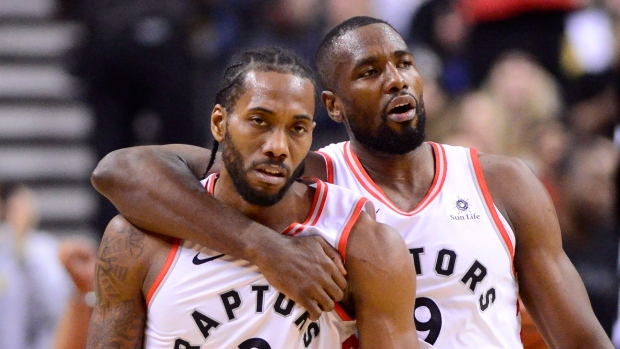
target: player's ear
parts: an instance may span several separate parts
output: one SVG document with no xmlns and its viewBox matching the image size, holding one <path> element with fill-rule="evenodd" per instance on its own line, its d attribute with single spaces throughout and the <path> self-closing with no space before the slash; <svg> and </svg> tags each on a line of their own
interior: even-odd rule
<svg viewBox="0 0 620 349">
<path fill-rule="evenodd" d="M 211 131 L 213 136 L 215 140 L 221 143 L 223 141 L 226 130 L 226 122 L 227 112 L 225 108 L 219 104 L 216 104 L 213 109 L 211 116 Z"/>
<path fill-rule="evenodd" d="M 342 108 L 340 101 L 336 95 L 330 91 L 326 90 L 321 93 L 321 98 L 323 103 L 327 110 L 328 114 L 332 120 L 337 121 L 335 122 L 342 123 L 344 120 L 343 113 L 341 112 Z"/>
</svg>

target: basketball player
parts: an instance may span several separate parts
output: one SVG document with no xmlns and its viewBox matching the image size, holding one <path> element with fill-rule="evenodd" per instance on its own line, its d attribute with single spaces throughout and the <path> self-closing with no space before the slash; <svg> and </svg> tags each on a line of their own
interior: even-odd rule
<svg viewBox="0 0 620 349">
<path fill-rule="evenodd" d="M 248 348 L 337 348 L 356 331 L 349 315 L 356 317 L 360 348 L 418 348 L 413 313 L 415 286 L 415 272 L 405 244 L 396 230 L 373 220 L 374 210 L 368 200 L 346 189 L 317 180 L 295 181 L 303 171 L 303 162 L 312 142 L 313 119 L 317 89 L 312 77 L 312 70 L 293 54 L 275 48 L 243 53 L 227 68 L 212 114 L 211 127 L 214 138 L 222 144 L 224 165 L 219 174 L 214 173 L 202 182 L 209 194 L 247 216 L 287 236 L 314 235 L 322 237 L 342 255 L 348 270 L 348 285 L 341 307 L 335 312 L 322 314 L 317 321 L 312 321 L 306 311 L 267 282 L 256 265 L 189 241 L 149 234 L 133 226 L 120 216 L 113 219 L 106 230 L 99 250 L 96 271 L 97 299 L 89 328 L 88 348 Z M 356 347 L 356 343 L 348 342 L 346 348 Z"/>
<path fill-rule="evenodd" d="M 322 100 L 331 118 L 345 124 L 351 141 L 331 145 L 306 157 L 306 174 L 349 188 L 374 202 L 378 221 L 394 225 L 406 242 L 417 271 L 417 294 L 415 320 L 419 337 L 438 348 L 521 348 L 518 301 L 520 296 L 548 345 L 557 348 L 613 348 L 593 313 L 582 282 L 562 248 L 559 228 L 553 204 L 541 183 L 524 163 L 515 158 L 479 153 L 475 150 L 424 141 L 425 118 L 422 80 L 416 69 L 412 56 L 401 36 L 386 22 L 368 17 L 355 17 L 340 24 L 327 35 L 317 52 L 317 66 L 323 87 Z M 203 149 L 179 146 L 132 149 L 112 154 L 100 164 L 93 177 L 96 187 L 115 203 L 121 212 L 146 228 L 207 244 L 213 242 L 198 234 L 226 209 L 217 206 L 197 189 L 188 167 L 198 176 L 206 157 L 198 155 Z M 254 259 L 262 244 L 244 245 L 235 232 L 256 227 L 246 221 L 230 218 L 230 231 L 225 227 L 213 234 L 223 244 L 242 246 L 236 253 L 242 258 Z M 286 246 L 290 241 L 273 238 L 256 228 L 264 246 Z M 301 297 L 300 287 L 282 287 L 283 292 L 295 293 L 298 299 L 311 299 L 322 293 L 314 290 Z M 157 182 L 133 178 L 136 173 L 163 173 Z M 183 227 L 173 232 L 157 227 L 170 222 Z M 156 205 L 138 206 L 152 198 L 163 199 Z M 195 207 L 207 207 L 211 215 L 200 213 Z M 168 195 L 183 196 L 183 201 L 167 199 Z M 274 269 L 269 276 L 289 270 Z M 333 293 L 320 284 L 324 295 Z M 284 260 L 283 256 L 271 256 L 275 261 Z M 147 212 L 159 213 L 155 218 Z"/>
</svg>

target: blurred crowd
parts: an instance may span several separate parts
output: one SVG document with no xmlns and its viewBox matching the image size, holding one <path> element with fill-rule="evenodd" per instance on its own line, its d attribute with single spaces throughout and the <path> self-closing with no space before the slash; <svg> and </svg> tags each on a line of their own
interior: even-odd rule
<svg viewBox="0 0 620 349">
<path fill-rule="evenodd" d="M 67 60 L 68 69 L 84 82 L 84 100 L 92 107 L 97 123 L 92 142 L 99 158 L 116 149 L 139 144 L 180 143 L 208 146 L 210 138 L 207 127 L 219 75 L 230 54 L 246 48 L 274 44 L 291 48 L 312 61 L 319 42 L 330 27 L 354 15 L 369 15 L 388 20 L 408 42 L 424 80 L 428 140 L 477 148 L 483 152 L 517 156 L 526 161 L 546 186 L 556 206 L 565 250 L 583 279 L 596 315 L 615 344 L 620 349 L 620 327 L 613 329 L 618 313 L 620 204 L 620 4 L 611 0 L 180 0 L 59 0 L 58 18 L 81 22 L 87 30 Z M 59 242 L 36 230 L 35 219 L 12 219 L 25 209 L 11 208 L 29 200 L 29 188 L 4 186 L 0 202 L 0 308 L 6 312 L 34 317 L 28 321 L 0 324 L 0 348 L 45 348 L 34 344 L 38 341 L 48 343 L 62 306 L 68 303 L 71 279 L 58 261 Z M 331 121 L 323 109 L 319 107 L 313 149 L 347 138 L 344 127 Z M 96 228 L 100 233 L 116 211 L 103 197 Z M 19 342 L 9 336 L 26 332 Z M 37 311 L 25 311 L 26 307 L 36 307 Z M 56 302 L 42 299 L 56 297 Z"/>
<path fill-rule="evenodd" d="M 85 307 L 84 297 L 87 291 L 92 291 L 94 284 L 94 263 L 96 243 L 92 239 L 82 236 L 67 236 L 62 238 L 38 229 L 38 206 L 35 192 L 26 185 L 18 183 L 0 183 L 0 314 L 0 348 L 33 349 L 70 349 L 85 348 L 84 342 L 79 346 L 73 346 L 73 342 L 79 341 L 81 337 L 71 336 L 71 332 L 59 336 L 61 330 L 59 325 L 76 299 L 79 306 Z M 63 326 L 69 329 L 78 326 L 74 323 Z"/>
</svg>

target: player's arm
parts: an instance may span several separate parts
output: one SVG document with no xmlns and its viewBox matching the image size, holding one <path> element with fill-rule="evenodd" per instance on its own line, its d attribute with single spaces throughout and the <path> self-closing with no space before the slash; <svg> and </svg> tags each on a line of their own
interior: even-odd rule
<svg viewBox="0 0 620 349">
<path fill-rule="evenodd" d="M 534 322 L 549 346 L 553 348 L 614 348 L 594 314 L 581 278 L 563 250 L 560 229 L 554 206 L 545 188 L 530 169 L 522 161 L 512 158 L 485 154 L 481 154 L 480 158 L 487 184 L 495 202 L 513 227 L 516 239 L 515 254 L 515 266 L 519 282 L 520 295 Z"/>
<path fill-rule="evenodd" d="M 146 307 L 141 287 L 148 272 L 149 261 L 147 257 L 149 252 L 145 245 L 144 233 L 134 228 L 121 217 L 117 215 L 108 226 L 105 232 L 99 248 L 95 269 L 96 300 L 91 319 L 88 333 L 87 348 L 91 349 L 100 348 L 141 348 L 143 344 L 144 331 L 146 318 Z"/>
<path fill-rule="evenodd" d="M 236 210 L 214 199 L 198 181 L 204 172 L 211 152 L 207 149 L 186 145 L 166 145 L 126 148 L 112 152 L 101 160 L 90 178 L 94 187 L 111 201 L 128 221 L 140 228 L 161 234 L 192 241 L 229 255 L 250 261 L 257 265 L 270 283 L 310 312 L 311 318 L 317 319 L 323 310 L 333 310 L 334 301 L 341 301 L 346 283 L 343 266 L 338 253 L 319 237 L 290 238 L 274 232 L 270 229 L 249 219 Z"/>
<path fill-rule="evenodd" d="M 352 299 L 357 326 L 360 348 L 404 349 L 409 348 L 418 348 L 418 340 L 414 322 L 415 284 L 416 276 L 413 261 L 403 240 L 396 230 L 386 225 L 375 222 L 368 214 L 362 212 L 348 238 L 345 263 L 348 273 L 347 277 L 349 286 L 347 306 L 349 310 Z"/>
</svg>

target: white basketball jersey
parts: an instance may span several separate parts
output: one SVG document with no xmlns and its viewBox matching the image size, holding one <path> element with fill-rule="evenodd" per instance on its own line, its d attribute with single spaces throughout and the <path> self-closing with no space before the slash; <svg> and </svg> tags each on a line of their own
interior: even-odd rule
<svg viewBox="0 0 620 349">
<path fill-rule="evenodd" d="M 341 342 L 351 343 L 356 338 L 350 338 L 355 330 L 355 324 L 339 306 L 336 311 L 323 314 L 318 321 L 311 322 L 307 312 L 268 283 L 256 266 L 244 260 L 237 259 L 189 241 L 176 240 L 166 262 L 147 296 L 147 319 L 144 348 L 153 349 L 193 348 L 198 349 L 252 349 L 341 348 Z M 307 219 L 302 223 L 293 223 L 282 233 L 291 236 L 320 235 L 345 257 L 347 239 L 354 223 L 365 206 L 372 208 L 368 200 L 349 191 L 317 180 L 311 186 L 316 188 L 314 200 Z M 203 182 L 212 195 L 217 176 L 213 174 Z"/>
<path fill-rule="evenodd" d="M 439 349 L 468 348 L 522 348 L 520 336 L 520 317 L 517 306 L 518 287 L 513 264 L 515 238 L 512 230 L 495 206 L 486 185 L 476 150 L 431 143 L 435 157 L 435 178 L 426 196 L 412 212 L 402 211 L 391 202 L 363 168 L 348 141 L 323 147 L 319 152 L 325 157 L 328 171 L 328 181 L 355 191 L 371 200 L 375 206 L 377 221 L 391 225 L 401 233 L 409 249 L 417 271 L 417 292 L 415 318 L 419 337 Z"/>
</svg>

